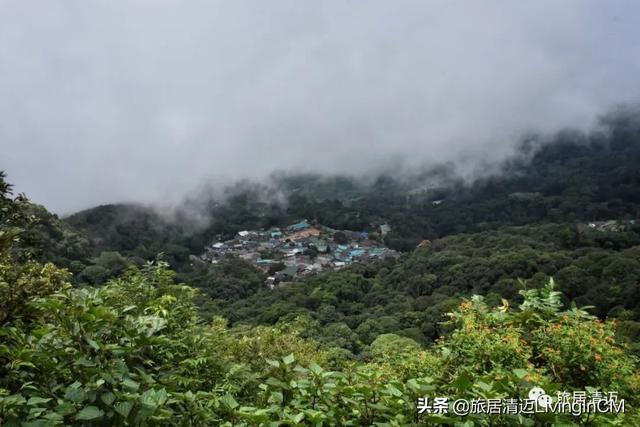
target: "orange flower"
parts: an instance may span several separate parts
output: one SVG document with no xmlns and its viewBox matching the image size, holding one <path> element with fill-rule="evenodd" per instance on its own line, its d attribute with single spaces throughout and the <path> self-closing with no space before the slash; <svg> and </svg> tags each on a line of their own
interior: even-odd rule
<svg viewBox="0 0 640 427">
<path fill-rule="evenodd" d="M 594 357 L 597 362 L 600 362 L 602 360 L 602 356 L 598 353 L 595 353 Z"/>
</svg>

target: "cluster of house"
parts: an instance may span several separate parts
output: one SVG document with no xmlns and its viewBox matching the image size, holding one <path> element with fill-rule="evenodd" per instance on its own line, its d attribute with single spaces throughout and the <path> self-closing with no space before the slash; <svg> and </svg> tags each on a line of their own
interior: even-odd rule
<svg viewBox="0 0 640 427">
<path fill-rule="evenodd" d="M 599 231 L 610 231 L 614 232 L 625 231 L 632 227 L 636 225 L 636 220 L 610 220 L 608 221 L 597 221 L 586 224 L 588 228 Z"/>
<path fill-rule="evenodd" d="M 251 263 L 268 274 L 267 284 L 271 286 L 316 272 L 339 269 L 354 262 L 366 262 L 387 257 L 398 257 L 399 253 L 384 246 L 377 237 L 366 232 L 333 229 L 319 225 L 313 225 L 304 220 L 284 228 L 272 228 L 268 230 L 252 231 L 240 231 L 232 240 L 215 242 L 208 247 L 202 257 L 205 261 L 216 263 L 228 256 L 236 256 Z M 379 236 L 390 232 L 390 227 L 384 224 L 379 227 Z"/>
</svg>

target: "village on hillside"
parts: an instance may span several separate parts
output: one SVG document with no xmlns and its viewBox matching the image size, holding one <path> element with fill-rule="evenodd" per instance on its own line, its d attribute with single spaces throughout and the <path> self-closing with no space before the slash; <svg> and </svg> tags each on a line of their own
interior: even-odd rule
<svg viewBox="0 0 640 427">
<path fill-rule="evenodd" d="M 607 221 L 595 221 L 587 224 L 583 224 L 579 225 L 579 229 L 582 230 L 588 227 L 588 229 L 604 232 L 606 231 L 611 232 L 615 232 L 626 231 L 637 224 L 635 220 L 609 220 Z"/>
<path fill-rule="evenodd" d="M 336 270 L 353 263 L 368 262 L 388 257 L 398 257 L 399 253 L 386 247 L 379 236 L 383 236 L 391 230 L 387 224 L 380 225 L 378 233 L 371 233 L 346 230 L 337 230 L 317 224 L 310 224 L 306 219 L 284 228 L 272 228 L 268 230 L 250 231 L 239 231 L 232 240 L 213 242 L 202 256 L 206 262 L 216 263 L 228 256 L 236 256 L 251 263 L 268 275 L 267 283 L 270 287 L 316 272 Z"/>
</svg>

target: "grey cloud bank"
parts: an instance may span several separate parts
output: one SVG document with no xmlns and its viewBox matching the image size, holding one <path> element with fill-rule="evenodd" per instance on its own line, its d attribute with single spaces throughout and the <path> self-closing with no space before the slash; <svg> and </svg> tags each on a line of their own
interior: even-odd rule
<svg viewBox="0 0 640 427">
<path fill-rule="evenodd" d="M 177 199 L 205 182 L 264 177 L 274 170 L 363 174 L 397 161 L 410 166 L 466 159 L 469 163 L 500 160 L 511 153 L 520 135 L 531 130 L 548 133 L 567 127 L 586 129 L 611 106 L 640 99 L 637 77 L 640 73 L 640 3 L 633 1 L 351 1 L 93 1 L 89 0 L 34 2 L 0 0 L 0 168 L 7 171 L 16 188 L 60 214 L 111 201 L 164 202 Z"/>
</svg>

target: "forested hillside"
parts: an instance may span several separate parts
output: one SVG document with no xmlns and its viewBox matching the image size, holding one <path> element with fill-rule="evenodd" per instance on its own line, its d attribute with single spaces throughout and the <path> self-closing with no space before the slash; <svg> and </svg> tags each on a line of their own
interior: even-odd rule
<svg viewBox="0 0 640 427">
<path fill-rule="evenodd" d="M 389 260 L 366 266 L 357 265 L 339 272 L 320 275 L 302 282 L 271 290 L 262 290 L 247 298 L 218 298 L 215 279 L 207 283 L 194 281 L 203 291 L 216 297 L 224 316 L 232 322 L 256 324 L 271 324 L 303 314 L 310 316 L 309 334 L 322 342 L 357 353 L 368 350 L 368 346 L 379 334 L 391 332 L 409 337 L 423 344 L 431 343 L 444 332 L 440 324 L 445 314 L 455 308 L 463 297 L 480 294 L 496 305 L 503 297 L 513 302 L 519 301 L 519 291 L 526 287 L 539 288 L 552 277 L 556 278 L 566 307 L 572 302 L 582 306 L 593 306 L 592 313 L 602 318 L 619 318 L 620 333 L 635 343 L 640 340 L 640 230 L 619 232 L 579 231 L 574 225 L 550 225 L 507 227 L 494 231 L 457 235 L 433 241 L 428 247 L 418 249 L 397 261 Z"/>
<path fill-rule="evenodd" d="M 366 180 L 349 177 L 327 177 L 312 175 L 274 175 L 271 185 L 245 183 L 228 188 L 223 198 L 207 200 L 209 194 L 203 193 L 199 204 L 202 215 L 211 219 L 192 229 L 185 218 L 169 224 L 151 208 L 122 205 L 102 206 L 72 215 L 64 221 L 93 238 L 95 251 L 116 250 L 127 256 L 148 257 L 160 248 L 172 254 L 197 253 L 217 235 L 232 236 L 240 230 L 267 228 L 306 218 L 337 229 L 374 231 L 382 223 L 390 223 L 392 230 L 386 241 L 394 249 L 410 251 L 423 239 L 433 239 L 457 233 L 489 230 L 508 225 L 522 225 L 536 223 L 582 223 L 603 220 L 632 220 L 640 218 L 640 168 L 640 114 L 634 110 L 623 110 L 602 118 L 601 130 L 587 135 L 576 132 L 565 132 L 546 140 L 533 138 L 522 143 L 517 155 L 494 168 L 496 172 L 467 183 L 456 176 L 455 169 L 444 166 L 399 176 L 385 175 Z"/>
<path fill-rule="evenodd" d="M 0 182 L 0 424 L 14 426 L 82 425 L 462 425 L 639 425 L 640 367 L 640 127 L 637 115 L 626 111 L 604 118 L 601 131 L 592 134 L 564 133 L 545 143 L 529 140 L 515 157 L 500 166 L 495 174 L 465 183 L 446 167 L 408 176 L 381 176 L 374 180 L 306 175 L 276 175 L 270 185 L 243 183 L 228 189 L 223 199 L 202 199 L 197 225 L 185 209 L 168 216 L 149 206 L 105 204 L 61 219 L 13 192 L 3 173 Z M 225 239 L 242 230 L 283 226 L 302 217 L 338 229 L 365 231 L 404 253 L 399 257 L 353 264 L 338 271 L 320 273 L 271 288 L 265 284 L 265 273 L 233 255 L 212 264 L 197 257 L 213 239 Z M 481 414 L 464 416 L 418 413 L 419 397 L 523 399 L 534 385 L 548 391 L 616 391 L 626 402 L 626 414 Z M 392 228 L 385 236 L 378 234 L 382 223 Z"/>
</svg>

